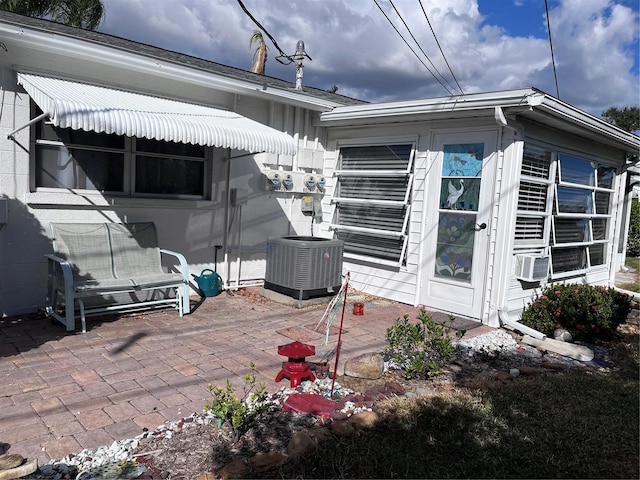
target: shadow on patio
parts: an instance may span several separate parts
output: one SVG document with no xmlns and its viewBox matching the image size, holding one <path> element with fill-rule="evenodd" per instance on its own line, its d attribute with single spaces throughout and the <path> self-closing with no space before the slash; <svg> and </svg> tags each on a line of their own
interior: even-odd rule
<svg viewBox="0 0 640 480">
<path fill-rule="evenodd" d="M 257 381 L 264 381 L 268 392 L 275 392 L 288 381 L 274 382 L 284 359 L 277 354 L 277 346 L 297 340 L 317 346 L 316 354 L 324 349 L 324 331 L 313 331 L 325 312 L 326 304 L 314 305 L 300 309 L 264 298 L 257 289 L 246 289 L 234 294 L 224 292 L 217 296 L 205 299 L 191 314 L 180 318 L 175 310 L 164 310 L 138 315 L 94 317 L 87 321 L 87 334 L 65 332 L 64 326 L 43 316 L 28 315 L 1 319 L 0 327 L 0 441 L 11 445 L 9 452 L 36 459 L 42 464 L 80 450 L 109 444 L 117 439 L 132 438 L 169 420 L 177 420 L 201 410 L 210 396 L 207 384 L 222 385 L 229 379 L 235 387 L 244 386 L 243 375 L 249 372 L 250 361 L 256 365 Z M 338 374 L 346 359 L 362 353 L 384 350 L 386 330 L 397 318 L 407 314 L 414 318 L 418 310 L 410 306 L 387 301 L 366 302 L 364 316 L 353 315 L 351 301 L 347 299 Z M 337 344 L 338 316 L 329 336 L 329 346 Z"/>
</svg>

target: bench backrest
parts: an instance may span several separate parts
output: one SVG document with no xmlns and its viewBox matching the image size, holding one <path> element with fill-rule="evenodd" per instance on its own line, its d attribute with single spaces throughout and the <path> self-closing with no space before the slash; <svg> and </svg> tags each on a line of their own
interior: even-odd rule
<svg viewBox="0 0 640 480">
<path fill-rule="evenodd" d="M 91 224 L 52 223 L 51 227 L 53 238 L 54 253 L 70 263 L 74 274 L 74 283 L 85 283 L 94 279 L 112 278 L 112 263 L 107 226 L 103 223 Z"/>
<path fill-rule="evenodd" d="M 140 223 L 120 224 L 111 223 L 107 225 L 109 232 L 113 257 L 113 270 L 115 278 L 130 278 L 142 275 L 163 273 L 161 262 L 161 255 L 159 249 L 156 228 L 153 222 Z"/>
<path fill-rule="evenodd" d="M 54 253 L 68 261 L 72 267 L 74 275 L 74 283 L 90 283 L 93 279 L 97 280 L 109 278 L 129 278 L 140 275 L 162 273 L 161 259 L 155 226 L 153 222 L 127 224 L 107 223 L 51 223 Z"/>
</svg>

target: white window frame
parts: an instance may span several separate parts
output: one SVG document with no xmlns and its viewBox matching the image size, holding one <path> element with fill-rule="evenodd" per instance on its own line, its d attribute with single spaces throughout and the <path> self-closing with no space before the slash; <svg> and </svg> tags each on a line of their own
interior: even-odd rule
<svg viewBox="0 0 640 480">
<path fill-rule="evenodd" d="M 551 279 L 555 280 L 582 275 L 601 269 L 606 265 L 613 243 L 612 211 L 614 207 L 615 177 L 610 188 L 598 186 L 598 166 L 615 167 L 609 163 L 581 152 L 577 152 L 528 141 L 525 144 L 525 153 L 528 147 L 543 150 L 551 154 L 547 178 L 521 174 L 520 195 L 522 195 L 523 183 L 535 183 L 547 188 L 547 197 L 544 211 L 518 209 L 516 215 L 516 230 L 518 220 L 527 218 L 542 219 L 544 223 L 542 238 L 529 240 L 515 240 L 515 249 L 539 249 L 551 255 Z M 562 159 L 565 155 L 576 159 L 595 163 L 593 185 L 562 180 Z M 590 193 L 591 212 L 560 212 L 558 193 L 561 188 L 570 188 Z M 566 271 L 554 271 L 553 264 L 554 252 L 566 251 L 573 248 L 582 249 L 581 254 L 585 255 L 585 267 Z M 559 228 L 561 219 L 572 220 L 582 220 L 586 222 L 585 231 L 588 235 L 581 240 L 562 242 L 559 237 L 560 233 Z M 609 194 L 609 202 L 606 213 L 597 212 L 596 196 L 598 192 Z M 592 265 L 590 248 L 604 244 L 603 263 Z M 605 224 L 604 238 L 594 238 L 594 227 L 592 223 L 597 220 L 604 220 Z"/>
<path fill-rule="evenodd" d="M 567 155 L 582 161 L 595 162 L 593 185 L 566 181 L 562 179 L 562 170 L 563 152 L 558 155 L 558 173 L 554 191 L 555 208 L 553 217 L 553 235 L 550 239 L 551 252 L 552 258 L 551 264 L 552 278 L 559 279 L 582 274 L 593 271 L 605 265 L 613 244 L 612 231 L 612 219 L 613 202 L 615 191 L 615 180 L 609 188 L 598 186 L 598 165 L 611 166 L 606 163 L 593 158 L 589 158 L 582 154 L 574 154 L 567 151 Z M 562 188 L 570 188 L 575 190 L 588 192 L 590 198 L 591 210 L 584 213 L 561 212 L 560 208 L 558 190 Z M 571 248 L 579 248 L 583 249 L 586 261 L 586 268 L 562 272 L 555 272 L 553 266 L 553 258 L 554 250 L 568 249 Z M 563 219 L 574 220 L 582 220 L 586 222 L 588 237 L 580 241 L 558 243 L 557 227 L 556 222 Z M 597 245 L 604 245 L 604 263 L 592 265 L 591 260 L 591 248 Z M 609 202 L 607 208 L 607 213 L 597 213 L 596 196 L 598 192 L 609 194 Z M 604 239 L 594 239 L 593 232 L 593 220 L 604 220 L 606 224 Z"/>
<path fill-rule="evenodd" d="M 528 141 L 525 145 L 525 152 L 527 146 L 548 152 L 550 153 L 550 163 L 547 177 L 528 175 L 521 175 L 520 180 L 519 191 L 523 186 L 523 182 L 539 185 L 542 189 L 546 189 L 546 197 L 543 210 L 522 210 L 518 209 L 516 215 L 516 224 L 518 218 L 528 218 L 542 220 L 542 237 L 538 238 L 515 240 L 515 246 L 518 248 L 539 248 L 546 249 L 548 245 L 548 241 L 551 228 L 551 221 L 553 200 L 553 196 L 552 192 L 554 184 L 556 161 L 556 153 L 552 150 L 546 147 Z"/>
<path fill-rule="evenodd" d="M 65 192 L 73 194 L 90 195 L 106 195 L 110 197 L 162 199 L 169 200 L 209 200 L 211 190 L 211 162 L 213 155 L 213 149 L 209 147 L 204 147 L 204 156 L 198 157 L 141 151 L 136 151 L 136 138 L 124 136 L 123 148 L 115 148 L 96 146 L 91 146 L 84 144 L 66 144 L 61 141 L 44 140 L 37 137 L 37 124 L 35 123 L 30 126 L 31 149 L 30 174 L 30 192 L 48 193 Z M 122 154 L 124 159 L 123 166 L 123 191 L 105 191 L 94 189 L 54 187 L 46 187 L 38 186 L 36 181 L 37 173 L 37 150 L 38 146 L 47 146 L 109 154 L 110 153 Z M 135 191 L 135 170 L 137 157 L 152 157 L 200 162 L 203 164 L 202 175 L 202 195 L 144 193 Z M 38 114 L 32 101 L 32 118 Z M 51 125 L 50 120 L 44 119 L 39 122 Z M 147 139 L 154 142 L 163 142 L 158 140 Z M 91 134 L 95 132 L 85 132 Z"/>
<path fill-rule="evenodd" d="M 336 154 L 337 158 L 337 168 L 333 174 L 336 179 L 336 188 L 331 202 L 334 206 L 334 218 L 329 227 L 333 231 L 337 234 L 341 231 L 359 233 L 375 237 L 399 239 L 402 243 L 397 260 L 392 260 L 373 255 L 364 255 L 348 251 L 348 246 L 344 253 L 345 258 L 398 267 L 406 266 L 406 257 L 409 234 L 408 230 L 411 211 L 411 203 L 414 175 L 413 171 L 416 151 L 416 143 L 414 139 L 408 140 L 393 139 L 388 141 L 378 141 L 339 144 Z M 377 169 L 371 170 L 343 169 L 341 163 L 342 153 L 345 149 L 361 147 L 369 148 L 405 145 L 411 147 L 406 167 L 401 169 Z M 342 197 L 338 195 L 340 178 L 366 177 L 378 179 L 385 178 L 406 178 L 406 189 L 402 200 L 373 199 L 365 198 Z M 341 204 L 352 206 L 364 205 L 383 207 L 400 208 L 404 209 L 404 217 L 399 230 L 387 230 L 380 228 L 361 227 L 350 225 L 340 225 L 336 220 L 339 216 L 339 209 Z"/>
</svg>

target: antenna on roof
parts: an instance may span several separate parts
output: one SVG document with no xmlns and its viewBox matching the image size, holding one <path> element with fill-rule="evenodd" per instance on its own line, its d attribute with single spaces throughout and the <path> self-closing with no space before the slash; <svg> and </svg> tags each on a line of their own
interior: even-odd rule
<svg viewBox="0 0 640 480">
<path fill-rule="evenodd" d="M 293 62 L 297 63 L 296 64 L 296 81 L 295 90 L 303 90 L 302 86 L 303 68 L 303 62 L 304 58 L 312 60 L 310 56 L 306 53 L 305 48 L 304 42 L 302 40 L 298 40 L 296 47 L 296 52 L 292 55 L 282 55 L 276 58 L 277 62 L 287 65 Z M 285 58 L 289 61 L 285 63 L 281 58 Z"/>
</svg>

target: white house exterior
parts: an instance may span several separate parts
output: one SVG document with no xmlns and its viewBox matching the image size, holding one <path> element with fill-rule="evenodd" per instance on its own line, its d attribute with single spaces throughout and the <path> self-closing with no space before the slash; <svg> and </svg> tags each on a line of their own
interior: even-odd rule
<svg viewBox="0 0 640 480">
<path fill-rule="evenodd" d="M 46 305 L 46 253 L 51 252 L 49 222 L 155 221 L 162 246 L 185 254 L 192 274 L 215 267 L 228 289 L 263 282 L 268 238 L 298 234 L 344 240 L 343 273 L 350 272 L 352 285 L 361 290 L 412 305 L 422 305 L 473 318 L 495 327 L 506 318 L 515 319 L 536 288 L 554 280 L 607 285 L 613 282 L 617 245 L 624 229 L 621 203 L 624 198 L 626 152 L 638 152 L 640 139 L 534 89 L 528 89 L 374 105 L 308 87 L 297 91 L 293 84 L 118 38 L 0 11 L 0 83 L 2 87 L 0 125 L 0 312 L 5 315 L 34 311 Z M 292 187 L 273 186 L 267 177 L 272 172 L 292 181 Z M 324 188 L 304 186 L 305 174 L 325 181 Z M 310 197 L 315 208 L 304 211 Z"/>
<path fill-rule="evenodd" d="M 339 107 L 320 116 L 328 131 L 325 175 L 338 184 L 357 172 L 344 172 L 343 159 L 357 146 L 406 144 L 412 149 L 412 176 L 407 187 L 408 228 L 404 231 L 405 257 L 389 259 L 354 258 L 348 264 L 355 287 L 409 304 L 419 304 L 478 319 L 492 326 L 515 319 L 538 288 L 548 282 L 576 282 L 604 285 L 613 284 L 617 242 L 623 227 L 622 208 L 625 186 L 625 155 L 638 149 L 638 138 L 535 89 L 518 90 L 417 101 L 347 107 Z M 349 229 L 349 219 L 333 228 L 344 238 L 358 229 Z M 379 233 L 368 231 L 373 243 L 386 235 L 382 222 Z M 341 202 L 339 191 L 332 203 L 339 212 Z M 376 171 L 362 173 L 376 179 Z M 460 197 L 461 180 L 466 181 Z M 374 201 L 385 199 L 378 193 Z M 458 198 L 452 206 L 448 200 Z"/>
</svg>

